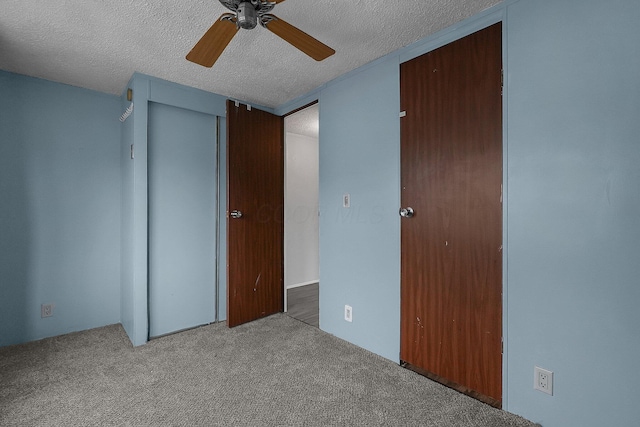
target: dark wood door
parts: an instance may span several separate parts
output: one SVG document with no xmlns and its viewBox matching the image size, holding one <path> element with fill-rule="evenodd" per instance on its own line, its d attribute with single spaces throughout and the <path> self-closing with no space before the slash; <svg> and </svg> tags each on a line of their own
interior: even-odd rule
<svg viewBox="0 0 640 427">
<path fill-rule="evenodd" d="M 401 106 L 407 115 L 401 119 L 401 206 L 414 208 L 414 217 L 401 219 L 401 361 L 408 367 L 495 406 L 501 406 L 502 338 L 502 167 L 501 24 L 496 24 L 401 65 Z"/>
<path fill-rule="evenodd" d="M 249 110 L 245 105 L 236 106 L 233 102 L 227 101 L 227 173 L 228 177 L 227 250 L 227 323 L 230 327 L 283 311 L 283 218 L 284 196 L 284 123 L 281 117 L 256 109 Z M 241 216 L 236 219 L 234 211 L 241 212 Z"/>
</svg>

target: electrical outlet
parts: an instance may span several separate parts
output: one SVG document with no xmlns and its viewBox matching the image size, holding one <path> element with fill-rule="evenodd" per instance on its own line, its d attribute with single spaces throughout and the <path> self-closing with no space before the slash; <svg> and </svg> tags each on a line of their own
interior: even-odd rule
<svg viewBox="0 0 640 427">
<path fill-rule="evenodd" d="M 50 303 L 46 304 L 42 304 L 41 307 L 41 318 L 44 318 L 53 316 L 53 312 L 54 304 Z"/>
<path fill-rule="evenodd" d="M 348 305 L 345 305 L 344 312 L 344 317 L 345 321 L 350 322 L 352 322 L 352 307 Z"/>
<path fill-rule="evenodd" d="M 350 195 L 349 193 L 345 193 L 344 195 L 343 193 L 343 207 L 346 208 L 350 208 Z"/>
<path fill-rule="evenodd" d="M 545 393 L 553 396 L 553 372 L 536 366 L 534 368 L 534 389 Z"/>
</svg>

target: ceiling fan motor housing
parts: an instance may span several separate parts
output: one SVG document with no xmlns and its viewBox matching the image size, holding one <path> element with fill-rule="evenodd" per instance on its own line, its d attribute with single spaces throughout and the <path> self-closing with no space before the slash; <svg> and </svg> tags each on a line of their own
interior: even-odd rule
<svg viewBox="0 0 640 427">
<path fill-rule="evenodd" d="M 237 22 L 240 27 L 244 29 L 252 29 L 256 27 L 257 23 L 257 14 L 255 6 L 249 1 L 244 1 L 239 4 L 237 10 Z"/>
</svg>

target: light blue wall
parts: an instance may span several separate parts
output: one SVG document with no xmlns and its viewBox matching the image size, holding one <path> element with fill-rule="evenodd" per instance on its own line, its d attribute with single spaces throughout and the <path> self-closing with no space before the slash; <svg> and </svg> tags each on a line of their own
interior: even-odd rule
<svg viewBox="0 0 640 427">
<path fill-rule="evenodd" d="M 0 346 L 7 345 L 120 322 L 120 163 L 119 154 L 120 126 L 119 122 L 120 102 L 117 97 L 42 80 L 0 71 L 0 195 Z M 55 303 L 53 317 L 42 319 L 39 310 L 42 303 Z"/>
<path fill-rule="evenodd" d="M 399 362 L 400 340 L 400 219 L 398 212 L 400 205 L 400 63 L 499 21 L 504 16 L 501 8 L 494 8 L 460 24 L 398 51 L 339 78 L 275 111 L 283 112 L 304 105 L 314 96 L 319 98 L 320 116 L 319 148 L 320 152 L 320 324 L 321 329 L 394 361 Z M 353 307 L 353 323 L 344 321 L 344 308 L 347 304 Z M 342 195 L 351 194 L 351 208 L 342 208 Z"/>
<path fill-rule="evenodd" d="M 397 213 L 399 201 L 399 70 L 397 60 L 391 59 L 333 84 L 322 91 L 320 98 L 320 143 L 320 328 L 392 360 L 399 360 L 399 218 Z M 344 304 L 352 305 L 353 311 L 353 323 L 344 322 Z M 351 197 L 351 208 L 342 208 L 342 197 L 347 192 Z"/>
<path fill-rule="evenodd" d="M 121 125 L 121 148 L 120 152 L 121 166 L 121 280 L 121 323 L 130 337 L 134 337 L 135 325 L 134 300 L 134 265 L 133 261 L 134 247 L 133 243 L 134 227 L 133 205 L 134 199 L 134 163 L 131 157 L 131 146 L 134 142 L 134 123 L 138 114 L 135 110 Z M 124 113 L 131 103 L 126 98 L 127 87 L 125 88 L 121 100 L 121 112 Z M 127 88 L 132 87 L 131 80 Z"/>
<path fill-rule="evenodd" d="M 640 119 L 640 2 L 634 0 L 597 1 L 593 0 L 520 1 L 509 7 L 507 24 L 508 50 L 508 340 L 509 344 L 508 391 L 509 409 L 541 423 L 544 427 L 577 426 L 631 426 L 640 423 L 638 399 L 640 340 Z M 555 371 L 553 398 L 531 389 L 534 364 Z"/>
<path fill-rule="evenodd" d="M 280 114 L 320 98 L 320 321 L 322 329 L 397 362 L 399 355 L 399 100 L 398 64 L 505 17 L 505 190 L 505 408 L 549 427 L 618 425 L 635 426 L 640 416 L 636 386 L 640 381 L 635 362 L 640 351 L 639 277 L 640 273 L 640 108 L 639 3 L 634 0 L 596 1 L 592 0 L 520 1 L 507 2 L 340 78 L 275 110 Z M 134 344 L 146 342 L 146 148 L 147 104 L 149 100 L 224 116 L 223 98 L 137 74 L 132 80 L 136 110 L 122 129 L 121 147 L 117 117 L 128 103 L 106 95 L 0 72 L 0 201 L 0 281 L 0 329 L 3 344 L 117 322 L 120 317 Z M 533 365 L 555 371 L 554 397 L 533 391 Z M 57 302 L 55 318 L 39 319 L 41 302 Z M 344 304 L 353 305 L 354 323 L 342 321 Z M 351 192 L 352 208 L 341 208 L 341 196 Z M 136 161 L 128 160 L 129 143 L 136 143 Z M 123 242 L 118 242 L 122 218 Z M 219 310 L 224 313 L 224 293 Z"/>
<path fill-rule="evenodd" d="M 134 113 L 122 124 L 117 120 L 129 104 L 126 100 L 126 87 L 121 98 L 69 86 L 0 71 L 0 215 L 0 346 L 121 322 L 135 345 L 144 344 L 147 339 L 147 221 L 146 154 L 148 102 L 152 101 L 220 116 L 221 140 L 226 140 L 225 97 L 135 73 L 127 87 L 134 89 Z M 226 319 L 226 232 L 225 227 L 226 183 L 222 174 L 220 201 L 221 222 L 219 319 Z M 40 319 L 41 303 L 55 303 L 54 317 Z M 220 148 L 221 174 L 225 172 L 225 148 L 223 144 Z M 130 159 L 130 144 L 135 144 L 135 160 Z"/>
<path fill-rule="evenodd" d="M 123 229 L 129 230 L 130 234 L 123 234 L 121 246 L 126 254 L 122 261 L 124 271 L 122 285 L 123 298 L 122 303 L 123 310 L 122 317 L 124 326 L 134 346 L 144 344 L 148 337 L 148 281 L 147 266 L 148 252 L 147 248 L 148 230 L 147 167 L 148 112 L 148 102 L 154 102 L 209 114 L 221 117 L 221 123 L 226 116 L 225 107 L 226 98 L 219 95 L 180 85 L 142 74 L 135 73 L 127 86 L 133 89 L 134 112 L 129 118 L 131 129 L 125 127 L 121 144 L 121 153 L 123 165 L 123 182 L 127 182 L 127 188 L 123 188 Z M 226 276 L 221 273 L 219 285 L 220 295 L 218 311 L 220 320 L 224 320 L 226 312 L 225 305 Z M 226 234 L 222 228 L 219 242 L 222 250 L 226 245 Z M 223 193 L 220 199 L 220 210 L 226 213 L 226 200 Z M 134 144 L 135 158 L 127 160 L 130 144 Z M 221 125 L 221 141 L 225 136 L 225 126 Z M 221 261 L 220 271 L 225 269 L 224 258 L 220 257 Z M 221 164 L 225 163 L 224 150 L 221 150 Z M 225 180 L 221 179 L 221 189 L 226 185 Z M 225 221 L 224 213 L 220 221 Z M 123 100 L 123 106 L 129 104 Z M 122 97 L 126 96 L 126 89 Z"/>
<path fill-rule="evenodd" d="M 121 150 L 122 180 L 122 233 L 121 248 L 122 252 L 121 315 L 123 327 L 134 345 L 144 344 L 148 337 L 148 324 L 146 272 L 147 217 L 146 202 L 147 190 L 146 157 L 147 121 L 148 114 L 149 80 L 134 74 L 127 87 L 133 90 L 134 111 L 124 123 L 122 130 Z M 126 99 L 126 87 L 122 96 L 122 112 L 130 104 Z M 135 166 L 142 163 L 144 164 L 144 172 Z M 134 145 L 134 159 L 131 159 L 131 145 Z"/>
<path fill-rule="evenodd" d="M 399 343 L 399 226 L 396 213 L 399 197 L 398 64 L 501 19 L 505 21 L 505 99 L 505 152 L 504 405 L 506 409 L 541 423 L 544 427 L 636 425 L 640 419 L 637 391 L 640 375 L 635 363 L 640 353 L 640 285 L 640 93 L 640 30 L 640 3 L 634 1 L 539 0 L 535 1 L 509 1 L 338 79 L 276 110 L 283 114 L 315 98 L 320 100 L 320 189 L 321 211 L 320 242 L 320 328 L 397 362 Z M 554 371 L 554 397 L 533 390 L 534 364 Z M 342 321 L 344 304 L 353 305 L 354 323 Z M 352 209 L 341 209 L 341 195 L 351 192 Z"/>
</svg>

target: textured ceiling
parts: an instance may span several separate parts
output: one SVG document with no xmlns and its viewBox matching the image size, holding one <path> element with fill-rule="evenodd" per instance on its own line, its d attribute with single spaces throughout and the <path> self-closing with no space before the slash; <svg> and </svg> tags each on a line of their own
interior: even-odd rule
<svg viewBox="0 0 640 427">
<path fill-rule="evenodd" d="M 217 0 L 109 0 L 0 0 L 0 69 L 109 93 L 119 95 L 135 71 L 260 105 L 276 107 L 310 91 L 334 78 L 435 32 L 500 2 L 495 0 L 288 0 L 277 5 L 273 13 L 335 49 L 336 54 L 321 62 L 316 62 L 264 28 L 258 27 L 253 30 L 240 30 L 212 68 L 205 68 L 187 61 L 185 56 L 218 16 L 227 11 Z"/>
</svg>

